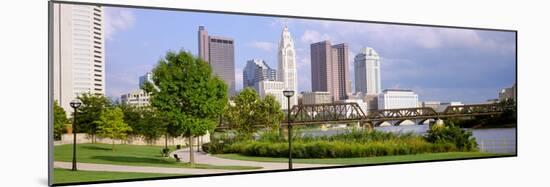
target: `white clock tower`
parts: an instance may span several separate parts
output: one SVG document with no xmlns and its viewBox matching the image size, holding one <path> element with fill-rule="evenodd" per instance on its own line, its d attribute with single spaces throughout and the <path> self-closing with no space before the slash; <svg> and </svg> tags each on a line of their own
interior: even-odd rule
<svg viewBox="0 0 550 187">
<path fill-rule="evenodd" d="M 282 32 L 278 50 L 278 61 L 277 80 L 283 82 L 285 90 L 293 90 L 296 94 L 290 98 L 290 103 L 291 107 L 297 104 L 298 99 L 297 93 L 298 95 L 297 84 L 297 78 L 296 59 L 294 45 L 293 40 L 288 29 L 286 24 Z M 287 109 L 287 103 L 283 101 L 282 105 L 282 109 Z"/>
</svg>

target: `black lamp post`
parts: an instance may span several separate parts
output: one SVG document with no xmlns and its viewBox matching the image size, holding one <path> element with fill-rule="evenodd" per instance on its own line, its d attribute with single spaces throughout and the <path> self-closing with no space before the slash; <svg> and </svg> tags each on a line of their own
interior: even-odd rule
<svg viewBox="0 0 550 187">
<path fill-rule="evenodd" d="M 292 127 L 290 121 L 290 113 L 291 115 L 290 106 L 290 98 L 294 95 L 294 91 L 292 90 L 284 90 L 283 93 L 286 98 L 287 96 L 287 113 L 288 139 L 288 147 L 289 145 L 288 154 L 289 161 L 288 162 L 289 166 L 289 170 L 292 170 Z"/>
<path fill-rule="evenodd" d="M 72 132 L 73 134 L 73 155 L 72 166 L 72 170 L 75 171 L 77 170 L 76 161 L 76 126 L 77 108 L 78 108 L 82 105 L 81 104 L 80 100 L 76 99 L 70 102 L 70 106 L 74 109 L 73 116 Z"/>
</svg>

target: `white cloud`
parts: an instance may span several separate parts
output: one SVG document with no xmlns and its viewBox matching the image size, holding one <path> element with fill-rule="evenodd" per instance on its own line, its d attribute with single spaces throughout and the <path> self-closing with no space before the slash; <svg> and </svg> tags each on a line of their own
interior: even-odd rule
<svg viewBox="0 0 550 187">
<path fill-rule="evenodd" d="M 135 16 L 133 12 L 131 10 L 115 8 L 105 8 L 104 21 L 105 38 L 109 40 L 112 40 L 114 35 L 118 32 L 126 30 L 132 28 L 135 23 Z"/>
<path fill-rule="evenodd" d="M 318 29 L 318 31 L 306 32 L 302 38 L 308 41 L 325 39 L 321 36 L 327 36 L 326 38 L 333 40 L 337 38 L 342 40 L 341 42 L 351 43 L 352 46 L 356 42 L 364 42 L 381 44 L 393 49 L 397 45 L 401 45 L 405 43 L 413 44 L 422 48 L 431 49 L 445 47 L 458 47 L 473 48 L 492 52 L 509 53 L 515 50 L 514 41 L 502 41 L 496 40 L 490 37 L 485 37 L 480 34 L 482 31 L 467 29 L 441 28 L 430 27 L 408 26 L 384 24 L 354 23 L 346 22 L 322 21 L 309 21 L 304 23 L 311 29 Z M 322 32 L 329 33 L 331 37 L 326 34 L 321 35 Z"/>
<path fill-rule="evenodd" d="M 276 45 L 275 43 L 259 41 L 254 41 L 250 43 L 249 42 L 249 46 L 262 50 L 268 52 L 273 52 L 276 47 Z"/>
<path fill-rule="evenodd" d="M 306 30 L 302 36 L 301 39 L 302 42 L 308 44 L 318 42 L 325 40 L 331 40 L 331 37 L 327 34 L 322 34 L 317 31 L 313 30 Z"/>
</svg>

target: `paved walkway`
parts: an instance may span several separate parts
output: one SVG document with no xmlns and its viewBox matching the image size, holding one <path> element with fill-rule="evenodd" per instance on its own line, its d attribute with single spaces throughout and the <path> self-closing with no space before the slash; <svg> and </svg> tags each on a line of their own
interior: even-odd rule
<svg viewBox="0 0 550 187">
<path fill-rule="evenodd" d="M 261 162 L 226 159 L 214 157 L 208 154 L 200 152 L 199 153 L 195 152 L 195 162 L 197 163 L 214 165 L 235 166 L 251 166 L 262 167 L 262 169 L 246 170 L 234 170 L 212 169 L 179 168 L 160 167 L 140 166 L 129 166 L 105 164 L 83 163 L 77 163 L 78 170 L 93 171 L 131 172 L 152 173 L 175 174 L 197 174 L 195 175 L 206 174 L 226 173 L 235 172 L 254 171 L 267 170 L 273 170 L 288 169 L 288 163 Z M 189 154 L 188 150 L 177 150 L 169 154 L 172 158 L 175 153 L 182 159 L 182 162 L 188 162 Z M 72 169 L 72 162 L 64 162 L 54 161 L 54 168 Z M 306 168 L 330 166 L 332 165 L 310 164 L 293 164 L 293 168 Z"/>
<path fill-rule="evenodd" d="M 212 156 L 209 154 L 201 152 L 195 152 L 194 157 L 195 155 L 195 163 L 202 163 L 214 165 L 222 165 L 226 166 L 230 165 L 235 166 L 235 165 L 240 166 L 258 166 L 263 168 L 258 170 L 273 170 L 288 169 L 288 163 L 266 162 L 246 161 L 220 158 Z M 179 158 L 182 158 L 182 162 L 189 162 L 189 152 L 186 148 L 181 150 L 177 150 L 171 153 L 170 155 L 172 158 L 174 154 L 177 154 Z M 335 165 L 315 164 L 303 164 L 293 163 L 293 168 L 305 168 L 320 167 L 333 166 Z"/>
<path fill-rule="evenodd" d="M 211 174 L 218 173 L 239 172 L 246 171 L 244 170 L 229 170 L 207 169 L 183 168 L 156 167 L 140 166 L 128 166 L 118 165 L 102 164 L 82 163 L 78 163 L 77 166 L 78 170 L 91 171 L 101 171 L 124 172 L 129 172 L 152 173 L 177 174 Z M 54 161 L 54 168 L 58 168 L 71 169 L 73 164 L 70 162 L 62 162 Z"/>
</svg>

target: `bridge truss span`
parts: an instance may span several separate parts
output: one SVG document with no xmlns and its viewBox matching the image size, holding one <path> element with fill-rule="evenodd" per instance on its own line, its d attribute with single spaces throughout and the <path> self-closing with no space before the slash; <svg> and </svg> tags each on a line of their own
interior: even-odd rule
<svg viewBox="0 0 550 187">
<path fill-rule="evenodd" d="M 438 112 L 432 108 L 428 107 L 391 109 L 379 110 L 371 110 L 366 113 L 361 109 L 357 103 L 331 103 L 329 104 L 301 105 L 294 106 L 291 110 L 290 122 L 294 125 L 313 124 L 338 123 L 356 122 L 367 123 L 378 126 L 384 122 L 394 121 L 394 125 L 400 125 L 403 121 L 410 120 L 419 120 L 419 124 L 423 124 L 427 120 L 433 119 L 433 120 L 457 117 L 467 117 L 489 115 L 497 115 L 502 113 L 508 107 L 498 104 L 480 104 L 453 106 L 449 106 L 442 112 Z M 285 119 L 283 125 L 287 123 Z"/>
</svg>

